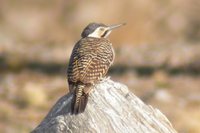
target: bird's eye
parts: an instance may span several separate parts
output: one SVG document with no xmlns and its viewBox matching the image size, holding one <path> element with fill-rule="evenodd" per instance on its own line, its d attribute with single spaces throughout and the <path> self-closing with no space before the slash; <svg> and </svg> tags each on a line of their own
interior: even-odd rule
<svg viewBox="0 0 200 133">
<path fill-rule="evenodd" d="M 104 29 L 102 28 L 100 28 L 100 31 L 104 31 Z"/>
</svg>

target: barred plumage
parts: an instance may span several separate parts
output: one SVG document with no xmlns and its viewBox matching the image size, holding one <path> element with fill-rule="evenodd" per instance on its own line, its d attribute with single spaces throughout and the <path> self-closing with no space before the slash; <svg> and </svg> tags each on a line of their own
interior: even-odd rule
<svg viewBox="0 0 200 133">
<path fill-rule="evenodd" d="M 98 82 L 99 80 L 105 76 L 114 59 L 114 51 L 110 42 L 110 41 L 105 38 L 104 37 L 108 35 L 108 28 L 109 27 L 102 24 L 98 24 L 97 26 L 96 22 L 94 25 L 88 25 L 85 29 L 82 34 L 82 39 L 76 43 L 72 52 L 70 59 L 67 73 L 70 92 L 74 93 L 74 96 L 72 104 L 72 114 L 76 114 L 80 113 L 84 111 L 86 106 L 89 94 L 88 94 L 94 83 Z M 103 28 L 101 27 L 107 28 L 107 30 L 105 29 L 104 31 L 99 29 L 99 27 Z"/>
<path fill-rule="evenodd" d="M 69 64 L 68 71 L 68 80 L 72 82 L 76 82 L 79 81 L 86 84 L 89 83 L 93 83 L 98 80 L 103 76 L 105 76 L 106 73 L 108 69 L 112 63 L 114 59 L 114 54 L 113 49 L 111 44 L 107 39 L 103 38 L 95 38 L 87 37 L 89 38 L 84 38 L 79 41 L 75 46 L 72 53 Z"/>
</svg>

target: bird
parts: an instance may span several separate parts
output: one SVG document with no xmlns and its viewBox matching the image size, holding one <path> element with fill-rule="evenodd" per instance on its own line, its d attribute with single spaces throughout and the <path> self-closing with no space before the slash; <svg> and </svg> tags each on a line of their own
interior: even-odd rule
<svg viewBox="0 0 200 133">
<path fill-rule="evenodd" d="M 68 66 L 67 73 L 69 88 L 69 92 L 73 94 L 71 105 L 71 114 L 77 115 L 78 114 L 84 112 L 85 109 L 88 101 L 89 94 L 96 83 L 100 81 L 105 77 L 108 70 L 113 63 L 114 61 L 115 55 L 114 50 L 112 46 L 112 44 L 107 38 L 109 34 L 110 34 L 112 30 L 122 26 L 126 24 L 125 23 L 117 24 L 108 26 L 102 23 L 89 23 L 84 29 L 81 34 L 81 38 L 75 45 L 72 51 L 69 62 Z"/>
</svg>

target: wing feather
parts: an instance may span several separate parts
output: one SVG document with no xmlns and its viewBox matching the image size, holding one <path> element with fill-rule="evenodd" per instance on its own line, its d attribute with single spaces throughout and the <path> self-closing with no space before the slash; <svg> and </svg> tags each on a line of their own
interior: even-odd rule
<svg viewBox="0 0 200 133">
<path fill-rule="evenodd" d="M 109 68 L 112 63 L 114 58 L 114 54 L 111 43 L 107 40 L 106 39 L 90 38 L 85 38 L 83 39 L 77 43 L 73 50 L 70 60 L 68 70 L 68 79 L 73 82 L 75 82 L 79 81 L 85 83 L 92 83 L 98 80 L 104 76 L 107 72 Z"/>
</svg>

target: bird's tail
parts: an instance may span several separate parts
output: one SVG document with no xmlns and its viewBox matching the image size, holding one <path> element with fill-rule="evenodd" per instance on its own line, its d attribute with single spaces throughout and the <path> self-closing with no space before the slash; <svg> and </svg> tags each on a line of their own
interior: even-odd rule
<svg viewBox="0 0 200 133">
<path fill-rule="evenodd" d="M 71 108 L 72 114 L 78 114 L 84 112 L 85 109 L 88 101 L 88 98 L 89 94 L 84 93 L 84 88 L 87 86 L 78 84 L 77 86 L 76 84 L 76 87 L 73 96 L 74 94 L 72 101 Z"/>
</svg>

